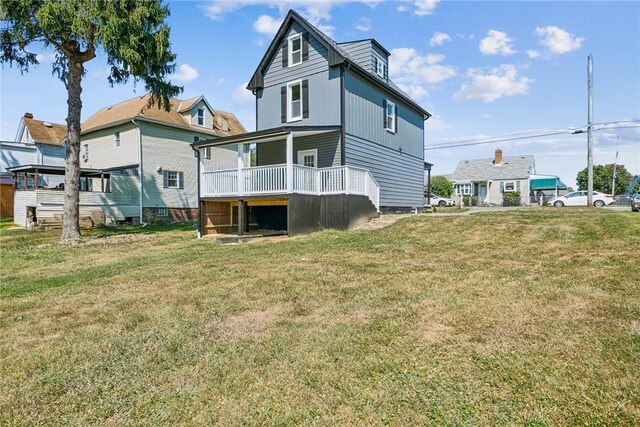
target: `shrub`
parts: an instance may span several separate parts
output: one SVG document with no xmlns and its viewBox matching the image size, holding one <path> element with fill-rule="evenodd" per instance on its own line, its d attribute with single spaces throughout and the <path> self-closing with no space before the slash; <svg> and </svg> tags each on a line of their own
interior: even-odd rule
<svg viewBox="0 0 640 427">
<path fill-rule="evenodd" d="M 478 197 L 476 196 L 464 196 L 463 199 L 464 206 L 478 206 Z"/>
<path fill-rule="evenodd" d="M 454 191 L 454 184 L 446 178 L 442 176 L 434 176 L 431 180 L 431 192 L 436 195 L 447 198 L 451 197 Z"/>
<path fill-rule="evenodd" d="M 519 192 L 508 192 L 503 194 L 503 206 L 520 206 L 521 204 L 521 196 Z"/>
</svg>

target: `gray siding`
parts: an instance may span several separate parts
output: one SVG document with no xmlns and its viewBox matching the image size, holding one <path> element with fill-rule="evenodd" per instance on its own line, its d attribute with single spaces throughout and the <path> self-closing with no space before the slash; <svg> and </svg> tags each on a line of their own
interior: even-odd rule
<svg viewBox="0 0 640 427">
<path fill-rule="evenodd" d="M 65 146 L 56 146 L 45 144 L 39 144 L 41 164 L 48 165 L 65 166 Z"/>
<path fill-rule="evenodd" d="M 302 137 L 294 137 L 293 142 L 293 161 L 297 164 L 298 156 L 298 151 L 313 149 L 318 149 L 318 167 L 322 168 L 335 166 L 339 166 L 341 161 L 341 155 L 340 132 L 332 132 Z M 257 156 L 258 166 L 274 164 L 282 164 L 286 162 L 286 149 L 285 140 L 257 144 Z"/>
<path fill-rule="evenodd" d="M 347 165 L 369 169 L 380 186 L 380 206 L 385 207 L 422 207 L 423 203 L 424 181 L 424 164 L 422 159 L 398 152 L 351 135 L 346 135 L 346 145 L 345 150 Z"/>
<path fill-rule="evenodd" d="M 368 71 L 372 72 L 373 68 L 372 53 L 372 44 L 370 40 L 366 40 L 362 41 L 343 43 L 339 44 L 340 47 L 348 53 L 351 58 Z"/>
<path fill-rule="evenodd" d="M 328 50 L 313 37 L 309 36 L 309 59 L 295 66 L 282 68 L 282 49 L 278 49 L 271 62 L 267 67 L 264 77 L 264 89 L 257 90 L 257 130 L 267 129 L 281 126 L 281 87 L 290 82 L 305 79 L 309 80 L 309 118 L 288 123 L 303 126 L 326 125 L 340 125 L 340 73 L 338 69 L 328 69 Z M 295 22 L 286 37 L 293 33 L 299 33 L 304 30 Z"/>
<path fill-rule="evenodd" d="M 24 146 L 20 143 L 9 143 L 11 144 L 2 143 L 0 146 L 0 172 L 6 172 L 6 168 L 20 165 L 33 164 L 38 164 L 38 153 L 36 149 L 32 144 L 28 146 Z"/>
<path fill-rule="evenodd" d="M 381 91 L 352 73 L 347 71 L 345 75 L 345 132 L 354 136 L 377 143 L 396 152 L 401 152 L 423 159 L 424 155 L 424 123 L 422 114 L 408 107 L 398 99 L 385 94 Z M 398 133 L 391 133 L 384 128 L 383 121 L 384 110 L 383 103 L 385 99 L 395 103 L 398 109 Z"/>
</svg>

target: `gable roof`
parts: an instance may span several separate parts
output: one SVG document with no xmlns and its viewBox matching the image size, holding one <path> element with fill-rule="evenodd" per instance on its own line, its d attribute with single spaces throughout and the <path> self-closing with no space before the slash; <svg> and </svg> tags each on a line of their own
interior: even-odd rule
<svg viewBox="0 0 640 427">
<path fill-rule="evenodd" d="M 202 96 L 185 100 L 170 98 L 170 110 L 166 111 L 156 105 L 148 105 L 151 95 L 147 94 L 118 104 L 101 109 L 82 123 L 82 135 L 98 130 L 118 125 L 132 120 L 132 119 L 160 124 L 218 136 L 227 136 L 245 133 L 245 129 L 233 113 L 211 109 L 214 115 L 218 115 L 227 120 L 228 124 L 228 132 L 216 128 L 208 129 L 201 126 L 192 125 L 181 113 L 188 110 L 185 105 L 192 106 L 201 99 L 206 99 Z"/>
<path fill-rule="evenodd" d="M 460 161 L 450 179 L 454 181 L 491 180 L 518 179 L 528 178 L 535 170 L 535 163 L 534 156 L 530 155 L 504 157 L 500 165 L 494 165 L 494 158 L 467 160 Z"/>
<path fill-rule="evenodd" d="M 427 119 L 432 115 L 420 106 L 417 102 L 412 99 L 390 80 L 386 81 L 378 78 L 368 71 L 360 64 L 351 57 L 348 52 L 332 39 L 310 23 L 298 13 L 291 9 L 288 13 L 249 82 L 246 89 L 253 90 L 262 88 L 264 84 L 264 72 L 271 59 L 279 49 L 289 27 L 295 21 L 306 31 L 315 37 L 328 51 L 328 59 L 329 67 L 334 67 L 342 65 L 348 65 L 349 69 L 385 91 L 390 93 L 401 99 L 420 112 Z M 387 51 L 378 43 L 372 39 L 382 50 Z"/>
<path fill-rule="evenodd" d="M 25 128 L 28 132 L 33 142 L 57 146 L 62 144 L 66 140 L 67 134 L 67 126 L 65 125 L 38 120 L 28 117 L 21 117 Z"/>
</svg>

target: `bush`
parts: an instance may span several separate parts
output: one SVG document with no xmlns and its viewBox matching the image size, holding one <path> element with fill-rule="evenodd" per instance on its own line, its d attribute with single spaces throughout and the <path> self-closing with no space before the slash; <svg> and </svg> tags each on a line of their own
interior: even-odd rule
<svg viewBox="0 0 640 427">
<path fill-rule="evenodd" d="M 521 196 L 519 192 L 508 192 L 503 194 L 503 206 L 520 206 L 521 204 Z"/>
<path fill-rule="evenodd" d="M 464 206 L 468 206 L 466 207 L 473 206 L 478 206 L 478 197 L 476 196 L 464 196 L 463 199 Z"/>
<path fill-rule="evenodd" d="M 454 184 L 446 178 L 442 176 L 434 176 L 431 180 L 431 192 L 436 195 L 441 197 L 450 198 L 454 191 Z"/>
</svg>

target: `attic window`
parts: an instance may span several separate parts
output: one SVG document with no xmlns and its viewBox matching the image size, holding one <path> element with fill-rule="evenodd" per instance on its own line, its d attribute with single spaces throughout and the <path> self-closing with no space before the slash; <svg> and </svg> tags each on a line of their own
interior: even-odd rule
<svg viewBox="0 0 640 427">
<path fill-rule="evenodd" d="M 205 113 L 204 108 L 198 108 L 197 113 L 197 125 L 202 126 L 206 125 L 205 124 Z"/>
<path fill-rule="evenodd" d="M 43 125 L 46 127 L 51 128 L 52 126 L 53 125 L 49 122 L 43 122 Z"/>
<path fill-rule="evenodd" d="M 302 36 L 303 35 L 299 34 L 295 36 L 288 39 L 289 45 L 289 66 L 297 65 L 302 62 Z"/>
</svg>

